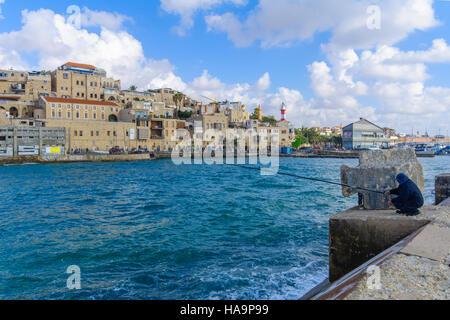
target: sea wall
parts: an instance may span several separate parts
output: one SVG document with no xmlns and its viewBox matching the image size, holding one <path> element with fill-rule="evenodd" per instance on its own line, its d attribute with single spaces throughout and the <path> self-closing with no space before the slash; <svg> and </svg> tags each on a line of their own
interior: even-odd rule
<svg viewBox="0 0 450 320">
<path fill-rule="evenodd" d="M 345 165 L 341 167 L 341 180 L 343 184 L 381 191 L 389 190 L 394 188 L 398 185 L 394 178 L 400 173 L 405 173 L 409 178 L 415 182 L 422 191 L 424 190 L 424 180 L 423 167 L 418 161 L 413 149 L 394 149 L 390 150 L 368 151 L 360 153 L 359 161 L 360 163 L 358 167 L 350 167 Z M 388 202 L 390 199 L 384 196 L 383 192 L 379 193 L 369 192 L 363 192 L 360 190 L 344 186 L 342 191 L 345 197 L 349 197 L 356 193 L 359 193 L 365 209 L 372 210 L 389 208 Z"/>
<path fill-rule="evenodd" d="M 435 204 L 438 205 L 449 198 L 450 198 L 450 173 L 445 173 L 447 174 L 442 174 L 437 176 L 435 180 Z"/>
<path fill-rule="evenodd" d="M 427 218 L 412 219 L 405 216 L 396 214 L 394 210 L 360 210 L 358 207 L 332 216 L 329 222 L 329 240 L 330 244 L 329 253 L 329 279 L 332 283 L 364 263 L 395 244 L 401 240 L 430 222 Z"/>
<path fill-rule="evenodd" d="M 149 154 L 138 154 L 104 155 L 89 154 L 87 155 L 73 155 L 53 156 L 49 155 L 45 156 L 21 156 L 6 158 L 0 158 L 0 165 L 5 164 L 15 164 L 32 163 L 36 163 L 77 162 L 115 162 L 138 161 L 144 161 L 152 159 Z"/>
</svg>

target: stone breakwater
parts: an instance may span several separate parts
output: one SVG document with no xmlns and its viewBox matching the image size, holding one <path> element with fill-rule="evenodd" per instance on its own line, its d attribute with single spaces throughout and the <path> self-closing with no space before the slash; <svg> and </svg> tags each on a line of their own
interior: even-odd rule
<svg viewBox="0 0 450 320">
<path fill-rule="evenodd" d="M 450 198 L 434 205 L 422 207 L 420 215 L 412 217 L 396 214 L 394 210 L 363 210 L 356 208 L 339 213 L 330 218 L 330 249 L 329 280 L 309 292 L 303 299 L 324 300 L 385 300 L 404 300 L 408 299 L 421 300 L 450 300 Z M 436 179 L 436 193 L 442 194 L 449 184 L 450 174 L 440 174 Z"/>
<path fill-rule="evenodd" d="M 0 165 L 11 164 L 40 163 L 50 163 L 91 162 L 117 162 L 140 161 L 145 161 L 153 159 L 149 154 L 129 154 L 113 155 L 89 154 L 87 155 L 67 155 L 55 157 L 48 156 L 44 157 L 38 156 L 24 156 L 8 158 L 0 158 Z"/>
<path fill-rule="evenodd" d="M 441 207 L 429 207 L 424 210 L 424 217 L 414 219 L 421 219 L 426 218 L 432 220 L 407 246 L 380 265 L 380 273 L 381 289 L 369 289 L 369 275 L 365 275 L 358 283 L 355 288 L 345 299 L 350 300 L 450 300 L 450 207 Z"/>
</svg>

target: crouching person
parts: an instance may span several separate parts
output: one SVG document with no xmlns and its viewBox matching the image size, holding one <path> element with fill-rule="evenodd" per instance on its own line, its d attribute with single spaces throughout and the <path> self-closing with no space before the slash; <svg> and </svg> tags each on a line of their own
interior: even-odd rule
<svg viewBox="0 0 450 320">
<path fill-rule="evenodd" d="M 415 216 L 420 214 L 419 208 L 421 208 L 424 204 L 424 199 L 422 194 L 420 190 L 415 183 L 411 180 L 404 174 L 400 173 L 396 178 L 397 182 L 399 183 L 399 187 L 395 189 L 386 192 L 385 194 L 386 196 L 393 195 L 399 196 L 388 202 L 390 206 L 394 206 L 398 209 L 397 212 L 399 214 L 405 214 L 408 216 Z"/>
</svg>

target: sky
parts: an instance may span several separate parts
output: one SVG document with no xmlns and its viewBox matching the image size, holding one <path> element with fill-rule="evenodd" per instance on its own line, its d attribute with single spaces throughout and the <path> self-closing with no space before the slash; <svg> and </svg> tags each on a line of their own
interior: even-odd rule
<svg viewBox="0 0 450 320">
<path fill-rule="evenodd" d="M 0 0 L 0 69 L 52 70 L 69 61 L 91 64 L 104 69 L 112 76 L 121 80 L 124 88 L 134 85 L 143 90 L 168 86 L 207 103 L 203 96 L 219 100 L 242 101 L 251 111 L 261 103 L 265 114 L 280 118 L 280 108 L 283 101 L 287 106 L 287 118 L 297 126 L 325 126 L 346 125 L 363 117 L 383 127 L 390 127 L 405 133 L 448 134 L 450 124 L 450 1 L 438 0 L 234 0 L 159 0 L 147 1 L 87 0 L 73 1 Z"/>
</svg>

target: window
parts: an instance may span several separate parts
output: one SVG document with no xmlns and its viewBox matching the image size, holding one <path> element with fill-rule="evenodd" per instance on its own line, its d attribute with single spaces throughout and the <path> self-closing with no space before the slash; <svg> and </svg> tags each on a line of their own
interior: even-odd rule
<svg viewBox="0 0 450 320">
<path fill-rule="evenodd" d="M 80 115 L 78 111 L 76 114 L 76 118 L 79 119 L 80 117 Z"/>
<path fill-rule="evenodd" d="M 98 138 L 99 135 L 99 131 L 96 131 L 96 135 Z"/>
<path fill-rule="evenodd" d="M 80 137 L 84 136 L 83 135 L 83 131 L 80 131 Z"/>
<path fill-rule="evenodd" d="M 79 85 L 79 81 L 77 79 L 76 84 Z"/>
<path fill-rule="evenodd" d="M 91 131 L 91 137 L 95 136 L 94 135 L 94 131 Z"/>
<path fill-rule="evenodd" d="M 117 136 L 116 131 L 113 131 L 113 136 Z"/>
<path fill-rule="evenodd" d="M 62 118 L 62 113 L 60 110 L 58 113 L 58 118 Z"/>
<path fill-rule="evenodd" d="M 69 77 L 68 73 L 63 73 L 63 77 L 64 79 L 68 79 Z"/>
<path fill-rule="evenodd" d="M 88 119 L 88 113 L 85 113 L 85 119 Z"/>
<path fill-rule="evenodd" d="M 107 136 L 110 136 L 110 131 L 107 131 Z"/>
<path fill-rule="evenodd" d="M 55 111 L 52 111 L 52 117 L 55 118 Z"/>
<path fill-rule="evenodd" d="M 74 132 L 75 137 L 76 136 L 78 136 L 78 133 L 76 129 Z"/>
<path fill-rule="evenodd" d="M 103 112 L 101 119 L 102 117 L 102 120 L 105 120 L 105 114 Z"/>
<path fill-rule="evenodd" d="M 93 115 L 94 120 L 95 119 L 97 119 L 97 114 L 95 112 Z"/>
<path fill-rule="evenodd" d="M 76 109 L 79 109 L 80 108 L 79 105 L 76 105 Z"/>
<path fill-rule="evenodd" d="M 71 117 L 71 113 L 69 112 L 67 112 L 67 118 L 70 119 Z"/>
</svg>

